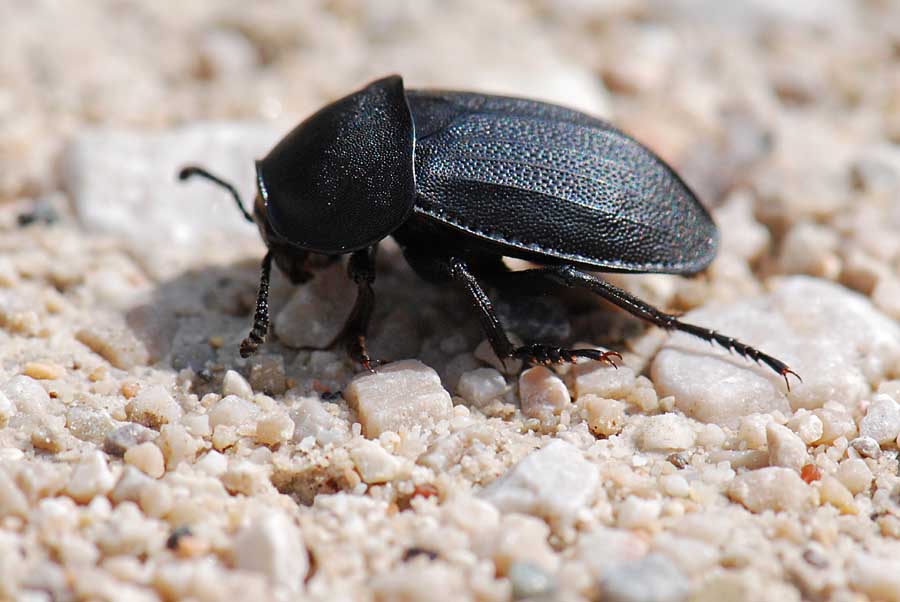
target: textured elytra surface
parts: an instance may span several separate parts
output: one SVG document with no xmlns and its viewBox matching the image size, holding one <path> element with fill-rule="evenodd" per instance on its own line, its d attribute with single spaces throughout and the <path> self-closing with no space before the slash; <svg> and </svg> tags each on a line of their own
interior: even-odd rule
<svg viewBox="0 0 900 602">
<path fill-rule="evenodd" d="M 480 239 L 495 244 L 507 255 L 541 260 L 541 255 L 597 269 L 640 272 L 694 273 L 707 266 L 714 256 L 718 237 L 710 216 L 684 182 L 663 161 L 639 143 L 603 121 L 566 108 L 528 100 L 454 92 L 413 91 L 408 95 L 416 127 L 416 212 Z"/>
</svg>

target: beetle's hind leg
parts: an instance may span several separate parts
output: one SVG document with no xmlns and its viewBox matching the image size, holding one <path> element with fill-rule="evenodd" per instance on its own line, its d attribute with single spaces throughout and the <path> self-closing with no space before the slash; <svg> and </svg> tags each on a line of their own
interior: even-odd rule
<svg viewBox="0 0 900 602">
<path fill-rule="evenodd" d="M 790 391 L 789 374 L 800 380 L 800 376 L 780 360 L 733 338 L 710 329 L 683 322 L 673 315 L 664 312 L 619 288 L 598 278 L 569 266 L 552 267 L 501 274 L 500 278 L 519 284 L 532 280 L 546 280 L 570 287 L 585 288 L 633 315 L 669 331 L 678 330 L 717 344 L 741 356 L 766 365 L 783 377 L 787 387 Z"/>
<path fill-rule="evenodd" d="M 595 349 L 569 349 L 543 344 L 532 344 L 515 347 L 509 339 L 493 308 L 490 299 L 465 261 L 457 258 L 451 259 L 448 266 L 451 278 L 465 287 L 478 311 L 482 327 L 493 350 L 501 361 L 510 358 L 520 359 L 529 363 L 549 364 L 573 362 L 580 357 L 606 362 L 615 367 L 614 358 L 622 359 L 620 355 L 613 351 L 602 351 Z"/>
</svg>

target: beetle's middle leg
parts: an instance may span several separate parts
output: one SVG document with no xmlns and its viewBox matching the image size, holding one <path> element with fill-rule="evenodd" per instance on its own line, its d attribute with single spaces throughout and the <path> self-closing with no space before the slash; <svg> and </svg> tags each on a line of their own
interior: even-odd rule
<svg viewBox="0 0 900 602">
<path fill-rule="evenodd" d="M 340 333 L 334 340 L 332 344 L 343 341 L 351 358 L 362 365 L 365 369 L 374 372 L 372 365 L 373 361 L 368 354 L 366 346 L 366 336 L 375 305 L 375 299 L 373 287 L 375 276 L 375 256 L 377 245 L 353 252 L 349 260 L 347 269 L 348 275 L 357 285 L 357 297 L 353 307 Z"/>
<path fill-rule="evenodd" d="M 532 344 L 515 347 L 509 339 L 493 308 L 490 299 L 465 261 L 455 257 L 449 261 L 448 267 L 451 278 L 464 286 L 479 313 L 481 324 L 495 353 L 501 361 L 510 358 L 521 359 L 528 362 L 548 364 L 566 362 L 573 362 L 580 357 L 606 362 L 614 366 L 613 357 L 621 359 L 619 354 L 613 351 L 603 351 L 595 349 L 569 349 L 543 344 Z"/>
</svg>

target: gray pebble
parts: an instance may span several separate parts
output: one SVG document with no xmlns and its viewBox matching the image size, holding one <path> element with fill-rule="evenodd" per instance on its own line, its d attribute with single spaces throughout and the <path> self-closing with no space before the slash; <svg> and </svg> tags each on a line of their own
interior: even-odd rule
<svg viewBox="0 0 900 602">
<path fill-rule="evenodd" d="M 679 602 L 687 599 L 690 592 L 689 580 L 667 557 L 656 554 L 651 554 L 637 561 L 613 566 L 603 576 L 599 584 L 601 594 L 600 599 L 606 602 Z"/>
<path fill-rule="evenodd" d="M 154 440 L 158 435 L 155 431 L 135 423 L 129 423 L 113 430 L 107 434 L 104 443 L 104 450 L 111 455 L 122 456 L 130 448 L 139 444 Z"/>
<path fill-rule="evenodd" d="M 510 566 L 508 574 L 512 587 L 512 596 L 514 600 L 534 599 L 543 597 L 553 593 L 557 587 L 555 578 L 539 567 L 529 563 L 517 562 Z"/>
</svg>

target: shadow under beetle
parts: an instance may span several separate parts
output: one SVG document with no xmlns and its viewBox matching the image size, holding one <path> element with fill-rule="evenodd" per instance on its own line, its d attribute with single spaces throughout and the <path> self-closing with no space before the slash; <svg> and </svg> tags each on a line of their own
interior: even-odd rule
<svg viewBox="0 0 900 602">
<path fill-rule="evenodd" d="M 781 361 L 722 333 L 687 323 L 582 270 L 694 274 L 708 266 L 717 251 L 718 233 L 711 217 L 682 179 L 659 157 L 606 122 L 563 107 L 530 100 L 455 91 L 405 90 L 401 77 L 390 75 L 326 106 L 300 124 L 256 164 L 258 192 L 251 217 L 234 187 L 199 167 L 184 167 L 178 177 L 202 176 L 230 190 L 247 221 L 255 221 L 269 249 L 263 261 L 253 328 L 239 349 L 243 357 L 251 356 L 264 340 L 269 326 L 268 291 L 272 261 L 296 284 L 312 277 L 306 262 L 310 254 L 349 255 L 348 274 L 358 286 L 358 296 L 339 338 L 353 359 L 372 370 L 365 339 L 374 305 L 374 257 L 379 241 L 392 235 L 413 270 L 428 282 L 461 284 L 477 309 L 483 329 L 497 356 L 541 363 L 573 362 L 578 356 L 612 363 L 619 354 L 592 349 L 566 349 L 539 343 L 515 347 L 503 330 L 481 281 L 501 287 L 578 287 L 587 289 L 632 314 L 667 330 L 680 330 L 722 346 L 773 369 L 789 384 L 788 375 L 800 377 Z M 501 257 L 518 257 L 543 267 L 510 272 Z"/>
</svg>

